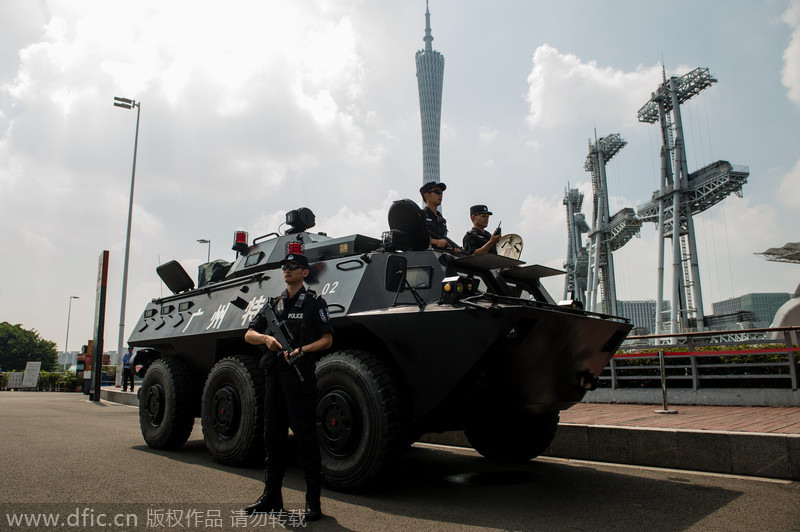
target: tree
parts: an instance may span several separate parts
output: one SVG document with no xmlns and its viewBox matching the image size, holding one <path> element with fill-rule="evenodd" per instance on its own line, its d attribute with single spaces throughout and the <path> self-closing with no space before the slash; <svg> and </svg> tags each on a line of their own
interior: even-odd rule
<svg viewBox="0 0 800 532">
<path fill-rule="evenodd" d="M 37 331 L 24 329 L 20 324 L 13 325 L 3 321 L 0 325 L 0 367 L 4 370 L 24 370 L 27 361 L 42 361 L 41 370 L 52 371 L 58 369 L 56 344 L 40 337 Z"/>
</svg>

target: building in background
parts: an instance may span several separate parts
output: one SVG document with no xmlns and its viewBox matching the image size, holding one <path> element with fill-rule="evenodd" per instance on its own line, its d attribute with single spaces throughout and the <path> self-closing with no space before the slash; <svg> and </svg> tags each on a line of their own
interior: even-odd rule
<svg viewBox="0 0 800 532">
<path fill-rule="evenodd" d="M 752 325 L 754 328 L 769 327 L 772 322 L 776 312 L 784 303 L 790 299 L 790 294 L 786 293 L 752 293 L 718 302 L 712 304 L 714 316 L 733 315 L 740 311 L 748 311 L 755 315 L 755 320 Z"/>
<path fill-rule="evenodd" d="M 750 311 L 740 310 L 730 314 L 719 314 L 707 315 L 705 318 L 705 325 L 708 330 L 713 331 L 727 331 L 736 330 L 757 328 L 757 319 L 755 314 Z"/>
<path fill-rule="evenodd" d="M 630 320 L 634 327 L 630 335 L 644 335 L 655 334 L 656 321 L 655 317 L 656 307 L 656 300 L 638 300 L 624 301 L 617 301 L 619 315 Z M 665 300 L 665 307 L 662 311 L 668 315 L 670 308 L 670 302 Z"/>
<path fill-rule="evenodd" d="M 425 48 L 416 52 L 416 65 L 419 94 L 422 132 L 423 162 L 423 177 L 422 184 L 430 182 L 440 182 L 440 134 L 444 57 L 440 52 L 433 50 L 432 45 L 433 39 L 430 26 L 430 13 L 426 2 Z"/>
</svg>

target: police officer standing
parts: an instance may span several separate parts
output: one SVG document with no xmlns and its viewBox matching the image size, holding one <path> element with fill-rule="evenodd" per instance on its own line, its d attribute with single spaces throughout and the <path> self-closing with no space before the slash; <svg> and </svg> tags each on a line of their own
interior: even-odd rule
<svg viewBox="0 0 800 532">
<path fill-rule="evenodd" d="M 292 336 L 292 346 L 282 346 L 275 337 L 267 334 L 268 322 L 262 311 L 251 322 L 244 340 L 253 345 L 264 345 L 268 351 L 261 362 L 266 372 L 264 433 L 266 454 L 265 463 L 265 488 L 261 498 L 245 508 L 247 514 L 283 511 L 281 488 L 287 461 L 287 449 L 288 427 L 294 433 L 297 443 L 299 461 L 304 470 L 307 488 L 306 497 L 306 519 L 312 522 L 321 518 L 321 459 L 315 428 L 316 393 L 315 360 L 316 354 L 330 347 L 333 341 L 326 301 L 304 287 L 304 280 L 310 273 L 308 258 L 300 254 L 288 254 L 281 263 L 286 290 L 276 299 L 266 304 L 272 305 L 278 320 L 285 322 Z M 295 366 L 303 377 L 302 381 L 296 372 Z M 296 361 L 293 368 L 289 364 L 289 360 Z"/>
<path fill-rule="evenodd" d="M 486 205 L 475 205 L 470 208 L 470 215 L 473 225 L 472 229 L 466 233 L 463 239 L 464 252 L 468 255 L 489 253 L 492 254 L 497 254 L 496 245 L 500 238 L 500 230 L 499 225 L 493 234 L 485 230 L 488 225 L 489 218 L 492 214 Z"/>
<path fill-rule="evenodd" d="M 438 210 L 439 207 L 442 203 L 443 193 L 446 188 L 446 183 L 440 183 L 430 182 L 424 184 L 420 189 L 420 193 L 425 206 L 423 211 L 425 218 L 426 224 L 430 237 L 430 242 L 432 247 L 440 249 L 448 249 L 454 252 L 461 252 L 461 249 L 454 242 L 447 238 L 447 222 Z"/>
<path fill-rule="evenodd" d="M 133 367 L 131 363 L 133 355 L 133 347 L 129 346 L 127 353 L 123 356 L 122 360 L 123 372 L 123 391 L 126 391 L 128 383 L 130 383 L 130 391 L 133 392 L 134 390 L 134 378 Z"/>
</svg>

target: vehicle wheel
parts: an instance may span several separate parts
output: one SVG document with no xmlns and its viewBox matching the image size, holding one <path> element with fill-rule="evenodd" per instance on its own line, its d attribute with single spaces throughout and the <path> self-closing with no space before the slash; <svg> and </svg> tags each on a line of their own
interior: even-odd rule
<svg viewBox="0 0 800 532">
<path fill-rule="evenodd" d="M 194 422 L 191 381 L 189 371 L 183 362 L 176 358 L 167 358 L 156 359 L 148 368 L 139 391 L 139 415 L 142 434 L 149 447 L 156 449 L 177 449 L 185 443 L 191 434 Z"/>
<path fill-rule="evenodd" d="M 535 414 L 527 412 L 518 412 L 501 414 L 498 409 L 479 417 L 479 422 L 468 424 L 465 430 L 466 436 L 470 443 L 482 456 L 492 459 L 516 462 L 525 462 L 540 455 L 548 448 L 555 436 L 559 420 L 559 411 L 551 411 Z"/>
<path fill-rule="evenodd" d="M 359 351 L 347 350 L 332 353 L 322 358 L 317 364 L 318 401 L 316 418 L 318 439 L 320 443 L 324 476 L 327 485 L 335 489 L 350 490 L 366 487 L 376 478 L 384 466 L 410 446 L 411 441 L 407 434 L 407 423 L 401 395 L 402 390 L 393 368 L 384 360 L 372 354 Z"/>
<path fill-rule="evenodd" d="M 255 357 L 234 356 L 223 358 L 211 369 L 204 387 L 201 403 L 201 416 L 203 433 L 206 446 L 217 462 L 229 465 L 242 465 L 252 463 L 263 455 L 263 426 L 264 372 L 258 366 L 258 361 Z"/>
</svg>

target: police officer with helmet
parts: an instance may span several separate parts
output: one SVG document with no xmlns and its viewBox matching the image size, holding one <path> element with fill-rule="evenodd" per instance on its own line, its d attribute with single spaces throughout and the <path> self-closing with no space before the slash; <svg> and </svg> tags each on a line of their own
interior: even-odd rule
<svg viewBox="0 0 800 532">
<path fill-rule="evenodd" d="M 265 305 L 271 305 L 278 320 L 285 322 L 291 334 L 291 345 L 283 346 L 275 337 L 268 334 L 268 322 L 262 310 L 251 322 L 244 340 L 253 345 L 263 345 L 268 350 L 261 363 L 266 373 L 265 393 L 264 430 L 266 456 L 265 461 L 265 487 L 262 496 L 254 503 L 244 508 L 247 514 L 283 511 L 282 483 L 287 461 L 287 448 L 288 428 L 291 427 L 297 442 L 299 463 L 303 467 L 307 486 L 305 520 L 314 521 L 321 518 L 321 457 L 316 437 L 315 416 L 317 394 L 315 368 L 317 353 L 331 347 L 333 340 L 327 305 L 324 300 L 305 288 L 304 281 L 310 272 L 308 258 L 301 254 L 289 253 L 281 263 L 286 288 L 280 296 Z"/>
</svg>

